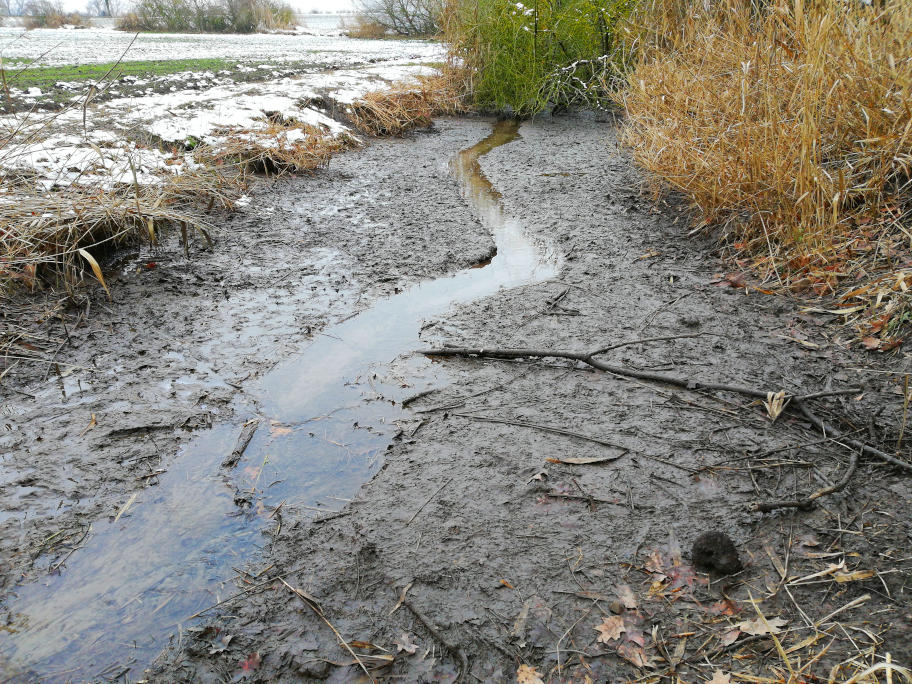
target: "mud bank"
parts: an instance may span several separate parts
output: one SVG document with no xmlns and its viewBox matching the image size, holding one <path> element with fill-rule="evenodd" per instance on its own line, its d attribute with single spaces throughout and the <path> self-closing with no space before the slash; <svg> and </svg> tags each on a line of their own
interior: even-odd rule
<svg viewBox="0 0 912 684">
<path fill-rule="evenodd" d="M 784 643 L 807 660 L 821 649 L 799 645 L 814 631 L 807 626 L 839 609 L 853 639 L 825 622 L 830 648 L 814 666 L 822 673 L 868 646 L 908 663 L 908 562 L 901 561 L 909 529 L 900 512 L 909 500 L 909 482 L 892 470 L 864 461 L 852 485 L 811 512 L 763 514 L 748 512 L 749 503 L 817 489 L 821 482 L 838 480 L 848 456 L 788 417 L 771 424 L 762 407 L 730 394 L 718 397 L 593 373 L 569 364 L 441 359 L 455 381 L 449 388 L 412 403 L 420 427 L 388 453 L 384 468 L 336 518 L 288 526 L 259 568 L 283 579 L 249 590 L 162 661 L 151 680 L 349 681 L 367 678 L 324 621 L 288 585 L 318 602 L 323 615 L 370 667 L 394 663 L 371 673 L 411 681 L 513 681 L 524 664 L 548 681 L 617 681 L 652 673 L 657 680 L 674 676 L 712 676 L 708 655 L 716 668 L 767 672 L 777 664 L 772 641 L 737 631 L 735 624 L 757 618 L 746 599 L 755 596 L 766 615 L 782 617 Z M 873 428 L 878 439 L 890 431 L 900 403 L 894 384 L 865 358 L 845 351 L 823 319 L 797 313 L 794 302 L 718 285 L 719 264 L 709 243 L 685 236 L 684 223 L 672 209 L 658 210 L 639 193 L 641 180 L 614 144 L 611 123 L 570 117 L 524 123 L 520 140 L 490 152 L 481 163 L 508 208 L 536 234 L 555 241 L 565 259 L 563 272 L 550 282 L 502 292 L 433 321 L 423 334 L 429 344 L 586 350 L 631 339 L 701 333 L 696 337 L 622 348 L 611 357 L 615 362 L 697 378 L 795 390 L 866 384 L 864 397 L 831 401 L 834 412 L 858 421 L 885 405 Z M 689 541 L 707 529 L 723 529 L 735 539 L 747 568 L 738 582 L 709 583 L 689 562 Z M 778 567 L 792 580 L 842 562 L 859 580 L 802 584 L 783 589 Z M 626 625 L 622 636 L 599 643 L 596 627 L 618 612 Z M 622 451 L 527 426 L 557 427 L 617 444 Z M 609 456 L 613 461 L 578 466 L 553 460 Z M 732 661 L 738 639 L 746 639 L 753 657 Z M 487 422 L 465 416 L 499 419 L 514 425 Z"/>
<path fill-rule="evenodd" d="M 194 431 L 254 411 L 244 388 L 331 323 L 363 309 L 368 302 L 412 283 L 490 258 L 494 243 L 469 210 L 446 166 L 450 157 L 488 132 L 488 123 L 445 123 L 410 139 L 379 142 L 366 149 L 334 159 L 331 168 L 314 176 L 281 182 L 261 189 L 244 212 L 225 218 L 211 252 L 198 245 L 188 260 L 178 245 L 122 256 L 110 283 L 115 301 L 107 302 L 102 290 L 92 291 L 84 312 L 74 312 L 66 319 L 68 342 L 60 348 L 55 368 L 16 368 L 6 379 L 3 404 L 5 429 L 0 439 L 2 461 L 2 586 L 10 593 L 14 584 L 40 578 L 68 555 L 93 522 L 141 502 L 157 483 L 154 473 L 168 470 L 169 464 Z"/>
<path fill-rule="evenodd" d="M 762 515 L 748 510 L 753 502 L 810 493 L 843 474 L 849 455 L 787 415 L 772 423 L 758 402 L 619 378 L 566 363 L 447 358 L 437 362 L 451 384 L 408 402 L 414 419 L 386 456 L 382 470 L 350 503 L 314 520 L 292 510 L 271 531 L 262 558 L 213 600 L 207 623 L 186 623 L 146 678 L 153 681 L 354 681 L 371 676 L 417 681 L 513 681 L 522 666 L 546 681 L 618 681 L 642 676 L 710 678 L 714 668 L 762 673 L 781 666 L 772 640 L 736 626 L 756 618 L 751 596 L 765 616 L 782 619 L 781 641 L 805 662 L 832 641 L 812 670 L 822 673 L 866 648 L 909 663 L 907 478 L 866 459 L 845 491 L 824 498 L 815 510 Z M 3 523 L 6 588 L 24 571 L 33 579 L 70 553 L 44 544 L 59 529 L 74 543 L 98 514 L 116 516 L 133 492 L 155 488 L 145 474 L 167 462 L 192 429 L 249 410 L 243 388 L 316 331 L 403 284 L 479 261 L 492 246 L 445 173 L 446 159 L 490 130 L 483 122 L 441 121 L 438 134 L 376 144 L 364 153 L 337 158 L 327 174 L 278 187 L 227 229 L 217 252 L 185 262 L 176 251 L 132 260 L 115 288 L 116 304 L 96 307 L 66 361 L 99 370 L 24 387 L 14 431 L 4 436 L 5 473 L 17 472 L 1 494 L 19 512 Z M 480 162 L 508 212 L 561 252 L 562 272 L 547 282 L 502 291 L 427 322 L 421 336 L 429 345 L 589 350 L 632 339 L 678 337 L 616 349 L 609 358 L 615 363 L 701 380 L 807 392 L 863 384 L 864 394 L 823 399 L 819 410 L 878 443 L 895 438 L 902 403 L 891 375 L 905 368 L 847 351 L 824 316 L 798 313 L 794 302 L 726 286 L 710 243 L 688 237 L 680 215 L 643 197 L 640 178 L 613 142 L 613 123 L 582 115 L 525 122 L 518 140 L 489 152 Z M 747 569 L 737 578 L 710 583 L 690 565 L 688 543 L 706 529 L 722 529 L 734 538 Z M 382 372 L 407 384 L 414 358 L 403 357 Z M 742 644 L 749 658 L 732 659 Z"/>
</svg>

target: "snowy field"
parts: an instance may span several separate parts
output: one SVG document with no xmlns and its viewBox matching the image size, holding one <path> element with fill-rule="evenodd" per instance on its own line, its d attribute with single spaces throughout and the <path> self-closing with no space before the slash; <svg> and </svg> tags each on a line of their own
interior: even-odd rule
<svg viewBox="0 0 912 684">
<path fill-rule="evenodd" d="M 37 175 L 38 182 L 48 190 L 73 184 L 109 186 L 124 183 L 157 184 L 169 175 L 195 168 L 193 149 L 202 143 L 213 150 L 241 139 L 268 148 L 298 144 L 304 135 L 353 136 L 329 111 L 316 108 L 314 101 L 342 108 L 367 92 L 435 72 L 427 63 L 443 60 L 444 48 L 439 44 L 420 41 L 371 41 L 347 39 L 331 29 L 320 34 L 228 36 L 202 35 L 140 35 L 126 59 L 186 59 L 211 56 L 239 60 L 237 70 L 248 68 L 242 61 L 265 60 L 278 66 L 283 60 L 315 54 L 315 62 L 351 65 L 284 78 L 277 69 L 273 78 L 260 82 L 233 82 L 229 72 L 184 72 L 166 77 L 173 81 L 168 93 L 155 93 L 143 88 L 142 78 L 131 77 L 132 94 L 72 108 L 61 113 L 23 112 L 0 117 L 0 135 L 7 141 L 0 151 L 0 168 Z M 18 29 L 0 29 L 9 40 L 3 57 L 36 57 L 62 40 L 40 63 L 72 63 L 116 60 L 132 37 L 104 28 L 80 30 L 35 30 L 19 36 Z M 82 101 L 87 83 L 73 82 L 73 102 Z M 290 123 L 277 134 L 273 123 L 277 118 Z"/>
<path fill-rule="evenodd" d="M 340 67 L 363 63 L 372 60 L 411 59 L 419 61 L 439 59 L 441 49 L 439 44 L 423 41 L 377 40 L 358 40 L 340 36 L 340 30 L 325 23 L 313 28 L 302 27 L 293 33 L 248 34 L 242 35 L 210 34 L 139 34 L 126 56 L 125 60 L 162 60 L 215 58 L 243 61 L 287 62 L 311 61 L 315 64 L 333 64 Z M 55 66 L 113 62 L 120 58 L 133 39 L 133 35 L 110 28 L 67 29 L 36 29 L 28 32 L 19 26 L 0 27 L 0 56 L 6 61 L 38 60 L 35 66 Z"/>
</svg>

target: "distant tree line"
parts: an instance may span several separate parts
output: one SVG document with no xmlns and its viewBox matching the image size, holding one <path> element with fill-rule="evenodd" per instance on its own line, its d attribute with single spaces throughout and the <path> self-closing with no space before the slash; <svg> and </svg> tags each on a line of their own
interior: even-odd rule
<svg viewBox="0 0 912 684">
<path fill-rule="evenodd" d="M 119 29 L 131 31 L 218 33 L 252 33 L 256 31 L 289 28 L 295 26 L 294 12 L 290 6 L 275 0 L 139 0 L 132 11 L 124 15 L 117 24 Z"/>
<path fill-rule="evenodd" d="M 444 0 L 359 0 L 358 4 L 361 15 L 366 19 L 394 34 L 404 36 L 430 36 L 439 33 L 444 4 Z"/>
</svg>

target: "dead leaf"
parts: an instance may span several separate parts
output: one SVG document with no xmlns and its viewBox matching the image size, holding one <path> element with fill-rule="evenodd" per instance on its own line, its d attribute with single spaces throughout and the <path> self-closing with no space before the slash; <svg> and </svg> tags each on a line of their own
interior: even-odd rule
<svg viewBox="0 0 912 684">
<path fill-rule="evenodd" d="M 406 594 L 413 584 L 413 582 L 409 582 L 403 589 L 400 594 L 398 601 L 389 613 L 391 615 L 397 611 L 401 606 L 405 599 Z"/>
<path fill-rule="evenodd" d="M 369 651 L 378 650 L 386 650 L 370 642 L 362 641 L 358 640 L 354 640 L 348 643 L 349 648 L 356 648 Z"/>
<path fill-rule="evenodd" d="M 292 428 L 277 421 L 271 419 L 269 430 L 270 436 L 275 437 L 288 435 L 294 432 Z"/>
<path fill-rule="evenodd" d="M 767 398 L 763 403 L 772 422 L 774 423 L 788 404 L 785 389 L 777 393 L 769 392 L 767 394 Z"/>
<path fill-rule="evenodd" d="M 412 641 L 410 635 L 406 633 L 402 633 L 400 637 L 392 642 L 397 648 L 397 652 L 405 652 L 409 654 L 414 654 L 419 646 Z"/>
<path fill-rule="evenodd" d="M 746 634 L 760 636 L 768 634 L 779 634 L 782 628 L 787 624 L 787 620 L 780 618 L 767 618 L 766 623 L 758 617 L 758 618 L 748 621 L 739 622 L 736 627 Z"/>
<path fill-rule="evenodd" d="M 534 667 L 523 664 L 517 669 L 517 680 L 518 684 L 544 684 L 540 674 Z"/>
<path fill-rule="evenodd" d="M 875 337 L 870 336 L 862 338 L 861 342 L 865 349 L 871 351 L 879 349 L 881 346 L 881 340 Z"/>
<path fill-rule="evenodd" d="M 89 264 L 94 274 L 104 289 L 108 296 L 109 301 L 111 301 L 112 297 L 110 292 L 103 277 L 101 269 L 98 263 L 92 255 L 87 251 L 79 247 L 78 252 Z"/>
<path fill-rule="evenodd" d="M 594 628 L 601 634 L 597 639 L 598 642 L 607 644 L 620 638 L 621 634 L 626 630 L 622 616 L 611 616 L 604 619 L 602 623 Z"/>
<path fill-rule="evenodd" d="M 733 629 L 729 631 L 724 633 L 720 638 L 720 644 L 722 647 L 726 647 L 732 644 L 737 640 L 741 633 L 740 629 Z"/>
<path fill-rule="evenodd" d="M 617 646 L 617 653 L 636 667 L 641 668 L 645 667 L 650 668 L 654 666 L 652 660 L 641 647 L 629 642 L 625 642 Z"/>
<path fill-rule="evenodd" d="M 731 675 L 724 672 L 720 670 L 716 670 L 711 680 L 709 680 L 708 684 L 731 684 Z"/>
<path fill-rule="evenodd" d="M 619 599 L 626 609 L 633 610 L 637 608 L 637 600 L 630 586 L 625 584 L 626 585 L 619 585 L 617 589 L 617 594 Z"/>
<path fill-rule="evenodd" d="M 527 484 L 535 480 L 539 481 L 543 481 L 548 475 L 547 471 L 541 470 L 531 477 L 527 482 Z"/>
<path fill-rule="evenodd" d="M 209 654 L 213 655 L 225 652 L 231 640 L 234 638 L 233 635 L 226 635 L 219 638 L 213 639 L 210 645 Z"/>
<path fill-rule="evenodd" d="M 251 671 L 256 669 L 259 667 L 261 660 L 260 654 L 258 652 L 254 652 L 252 655 L 243 661 L 240 662 L 240 666 L 243 671 Z"/>
<path fill-rule="evenodd" d="M 858 570 L 856 571 L 847 573 L 843 572 L 838 572 L 833 575 L 833 579 L 838 583 L 844 583 L 868 579 L 876 575 L 875 570 Z"/>
</svg>

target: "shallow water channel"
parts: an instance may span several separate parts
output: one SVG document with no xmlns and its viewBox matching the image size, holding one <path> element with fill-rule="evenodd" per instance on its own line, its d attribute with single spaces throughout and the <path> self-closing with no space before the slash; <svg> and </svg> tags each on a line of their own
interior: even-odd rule
<svg viewBox="0 0 912 684">
<path fill-rule="evenodd" d="M 198 433 L 154 485 L 142 491 L 116 521 L 97 520 L 84 543 L 55 573 L 20 588 L 6 601 L 16 618 L 0 635 L 0 675 L 23 681 L 78 681 L 139 674 L 174 636 L 201 619 L 192 616 L 238 591 L 233 579 L 255 560 L 278 526 L 277 506 L 333 512 L 327 501 L 339 508 L 381 467 L 384 453 L 409 413 L 401 400 L 424 389 L 443 386 L 447 379 L 423 356 L 410 354 L 423 346 L 420 340 L 422 320 L 445 313 L 451 305 L 481 298 L 503 288 L 549 279 L 559 268 L 554 252 L 526 235 L 520 222 L 504 213 L 500 195 L 482 173 L 477 159 L 494 148 L 512 142 L 520 133 L 516 122 L 500 122 L 486 139 L 458 154 L 450 163 L 466 199 L 493 234 L 497 255 L 486 265 L 410 287 L 399 294 L 379 300 L 363 312 L 323 331 L 295 356 L 279 364 L 248 390 L 258 401 L 258 426 L 238 465 L 229 471 L 219 465 L 234 450 L 242 425 L 226 424 Z M 392 377 L 387 364 L 403 355 L 409 377 Z"/>
</svg>

